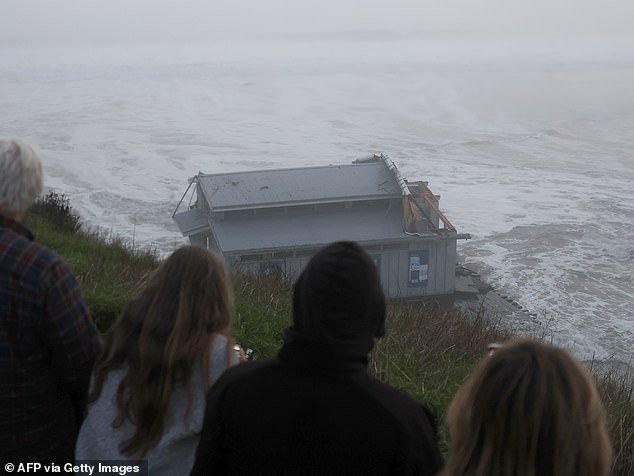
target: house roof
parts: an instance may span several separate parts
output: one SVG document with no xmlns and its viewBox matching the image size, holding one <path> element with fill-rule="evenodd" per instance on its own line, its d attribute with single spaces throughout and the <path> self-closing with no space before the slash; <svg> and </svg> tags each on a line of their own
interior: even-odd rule
<svg viewBox="0 0 634 476">
<path fill-rule="evenodd" d="M 228 220 L 220 220 L 213 223 L 212 228 L 220 249 L 227 253 L 308 246 L 319 246 L 340 240 L 350 240 L 359 242 L 378 241 L 391 241 L 409 237 L 403 230 L 403 212 L 401 204 L 386 209 L 382 207 L 366 207 L 307 214 L 239 217 Z"/>
<path fill-rule="evenodd" d="M 346 200 L 369 200 L 377 198 L 401 197 L 402 192 L 394 173 L 388 169 L 383 161 L 368 163 L 299 168 L 253 171 L 216 174 L 199 174 L 198 179 L 201 190 L 211 210 L 215 212 L 275 206 L 286 206 L 310 203 L 322 203 Z"/>
<path fill-rule="evenodd" d="M 426 198 L 419 191 L 414 196 L 392 162 L 392 168 L 387 160 L 377 160 L 376 155 L 372 161 L 342 165 L 213 174 L 200 173 L 196 178 L 198 192 L 196 205 L 185 212 L 174 213 L 173 217 L 184 235 L 192 235 L 211 230 L 219 248 L 224 253 L 274 250 L 318 246 L 340 240 L 348 240 L 360 242 L 392 241 L 413 238 L 463 238 L 469 236 L 457 235 L 451 226 L 439 231 L 437 224 L 438 217 L 427 218 L 427 208 L 411 207 Z M 405 214 L 402 199 L 407 195 L 408 208 Z M 439 210 L 434 209 L 438 216 L 442 215 Z M 411 183 L 416 193 L 416 183 Z"/>
</svg>

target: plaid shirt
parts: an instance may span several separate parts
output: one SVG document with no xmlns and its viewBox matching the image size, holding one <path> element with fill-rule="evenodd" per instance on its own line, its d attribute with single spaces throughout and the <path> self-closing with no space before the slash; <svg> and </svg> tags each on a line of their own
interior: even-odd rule
<svg viewBox="0 0 634 476">
<path fill-rule="evenodd" d="M 30 231 L 20 223 L 0 215 L 0 462 L 53 461 L 73 460 L 74 446 L 85 404 L 92 367 L 100 347 L 98 332 L 91 320 L 77 282 L 67 267 L 54 252 L 35 242 Z"/>
</svg>

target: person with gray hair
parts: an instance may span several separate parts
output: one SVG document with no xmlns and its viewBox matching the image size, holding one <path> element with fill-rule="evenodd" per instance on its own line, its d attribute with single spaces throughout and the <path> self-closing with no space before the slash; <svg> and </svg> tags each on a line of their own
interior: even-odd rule
<svg viewBox="0 0 634 476">
<path fill-rule="evenodd" d="M 43 184 L 41 163 L 31 146 L 14 139 L 0 139 L 0 382 L 0 462 L 16 464 L 23 462 L 73 462 L 76 437 L 84 414 L 91 370 L 101 346 L 98 332 L 91 319 L 75 278 L 59 256 L 49 249 L 33 241 L 33 234 L 21 223 L 27 210 L 41 193 Z"/>
<path fill-rule="evenodd" d="M 42 168 L 40 161 L 31 147 L 24 143 L 16 140 L 0 140 L 0 207 L 6 215 L 13 214 L 21 218 L 28 208 L 42 192 L 43 185 Z"/>
</svg>

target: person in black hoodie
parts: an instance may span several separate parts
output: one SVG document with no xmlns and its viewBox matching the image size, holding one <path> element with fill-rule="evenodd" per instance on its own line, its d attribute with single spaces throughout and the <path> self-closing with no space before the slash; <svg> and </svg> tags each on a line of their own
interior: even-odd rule
<svg viewBox="0 0 634 476">
<path fill-rule="evenodd" d="M 367 375 L 368 355 L 376 339 L 385 334 L 385 300 L 374 261 L 354 242 L 337 242 L 322 249 L 312 258 L 294 285 L 293 302 L 293 324 L 285 333 L 283 346 L 276 358 L 248 363 L 227 370 L 209 392 L 201 437 L 191 475 L 221 474 L 334 475 L 402 474 L 407 475 L 434 475 L 442 468 L 442 460 L 437 444 L 436 426 L 428 410 L 411 397 Z"/>
</svg>

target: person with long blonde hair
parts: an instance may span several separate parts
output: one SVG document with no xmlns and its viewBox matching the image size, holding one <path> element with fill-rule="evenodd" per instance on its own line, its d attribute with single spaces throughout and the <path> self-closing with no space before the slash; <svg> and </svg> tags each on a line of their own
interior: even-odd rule
<svg viewBox="0 0 634 476">
<path fill-rule="evenodd" d="M 606 426 L 604 409 L 594 382 L 588 371 L 565 350 L 529 340 L 516 340 L 500 346 L 482 361 L 467 381 L 458 391 L 449 409 L 447 418 L 451 439 L 450 455 L 441 476 L 608 476 L 612 462 L 612 450 Z"/>
<path fill-rule="evenodd" d="M 185 246 L 172 253 L 152 276 L 137 296 L 128 302 L 124 310 L 105 335 L 103 351 L 95 366 L 90 394 L 88 414 L 81 428 L 76 449 L 76 460 L 147 460 L 151 474 L 186 474 L 192 466 L 203 418 L 206 393 L 225 368 L 239 362 L 228 333 L 233 310 L 233 299 L 228 277 L 220 257 L 198 246 Z"/>
</svg>

